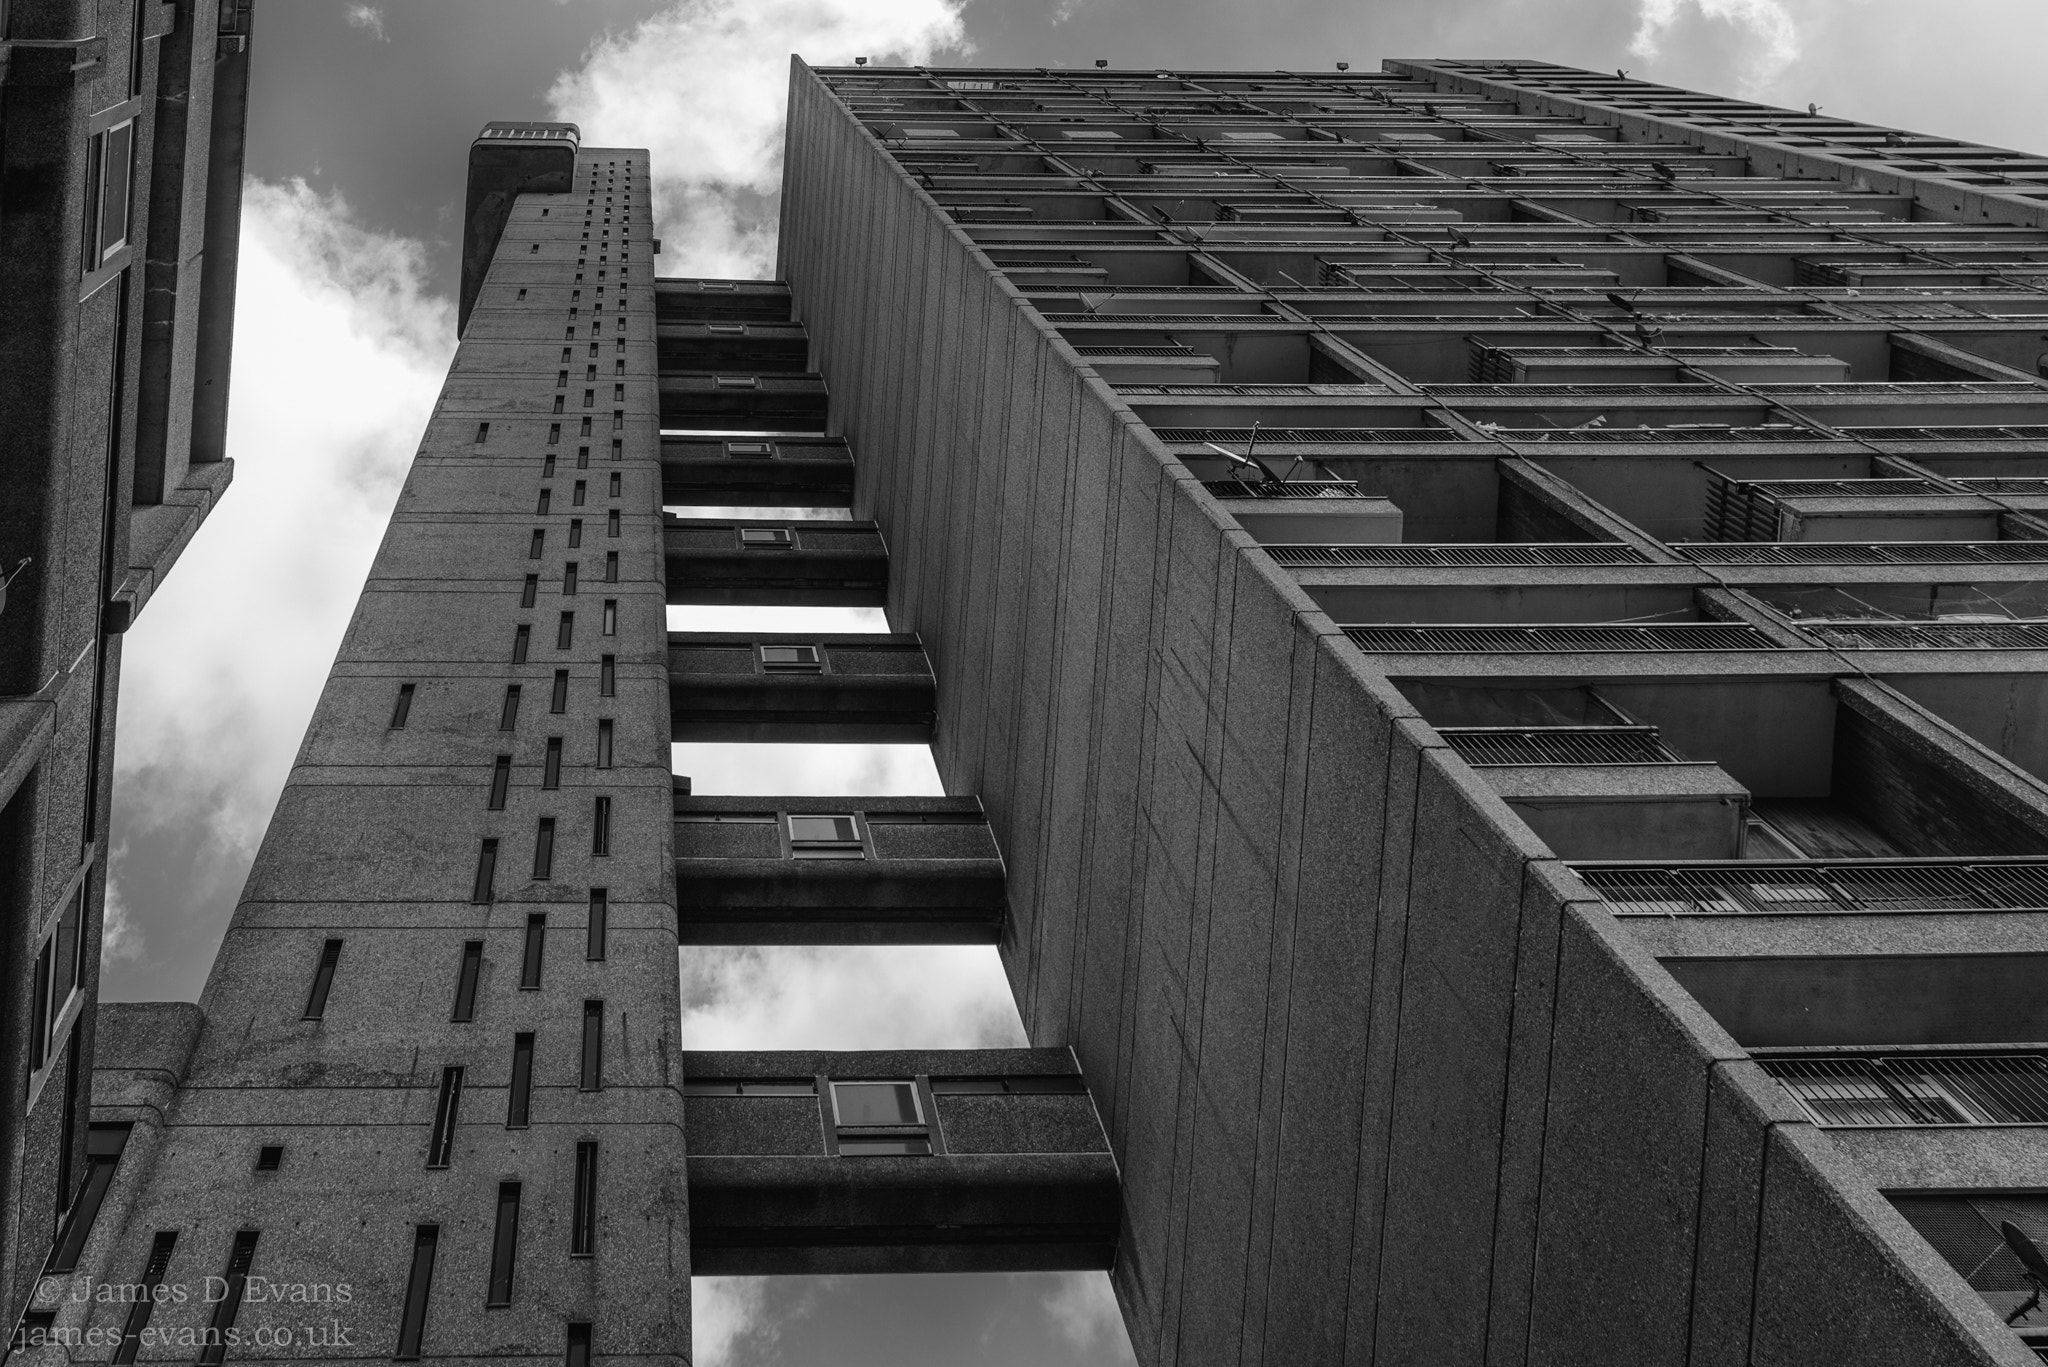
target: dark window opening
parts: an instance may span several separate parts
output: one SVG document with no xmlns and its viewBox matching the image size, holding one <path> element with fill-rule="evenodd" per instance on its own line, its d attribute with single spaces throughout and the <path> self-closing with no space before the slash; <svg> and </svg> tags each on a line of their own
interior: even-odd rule
<svg viewBox="0 0 2048 1367">
<path fill-rule="evenodd" d="M 322 1019 L 343 943 L 342 939 L 327 939 L 324 944 L 303 1013 L 303 1019 L 310 1020 Z"/>
<path fill-rule="evenodd" d="M 595 798 L 593 807 L 592 852 L 593 856 L 609 856 L 610 850 L 611 801 L 609 796 L 600 795 Z"/>
<path fill-rule="evenodd" d="M 178 1236 L 175 1231 L 162 1231 L 154 1236 L 150 1253 L 124 1325 L 121 1339 L 111 1361 L 116 1364 L 131 1364 L 136 1361 L 142 1339 L 158 1299 L 158 1290 L 162 1286 Z"/>
<path fill-rule="evenodd" d="M 622 475 L 618 472 L 612 472 L 609 478 L 608 496 L 614 498 L 621 497 Z"/>
<path fill-rule="evenodd" d="M 515 1034 L 506 1124 L 507 1128 L 524 1128 L 529 1125 L 533 1059 L 535 1035 L 529 1031 Z"/>
<path fill-rule="evenodd" d="M 528 916 L 525 930 L 520 987 L 524 990 L 538 989 L 541 984 L 542 966 L 545 942 L 546 914 L 536 913 Z"/>
<path fill-rule="evenodd" d="M 600 666 L 600 697 L 614 697 L 616 692 L 616 673 L 615 656 L 607 654 L 601 657 Z"/>
<path fill-rule="evenodd" d="M 568 696 L 570 673 L 565 669 L 559 669 L 554 672 L 554 677 L 550 702 L 550 713 L 557 714 L 565 712 Z"/>
<path fill-rule="evenodd" d="M 566 1367 L 592 1367 L 592 1325 L 587 1322 L 572 1322 L 567 1325 L 567 1332 L 564 1363 Z"/>
<path fill-rule="evenodd" d="M 603 604 L 601 634 L 607 636 L 617 635 L 617 599 L 605 599 Z"/>
<path fill-rule="evenodd" d="M 607 512 L 607 536 L 617 538 L 621 533 L 621 514 L 619 509 L 612 509 Z"/>
<path fill-rule="evenodd" d="M 814 645 L 776 645 L 762 644 L 758 648 L 760 662 L 765 672 L 822 673 L 823 663 L 820 648 Z"/>
<path fill-rule="evenodd" d="M 539 579 L 539 574 L 526 574 L 524 579 L 520 601 L 521 608 L 532 608 L 535 604 Z"/>
<path fill-rule="evenodd" d="M 539 560 L 542 556 L 544 547 L 544 530 L 537 528 L 532 530 L 530 537 L 529 554 L 529 559 Z"/>
<path fill-rule="evenodd" d="M 544 486 L 538 492 L 535 512 L 536 516 L 547 516 L 551 510 L 551 489 Z"/>
<path fill-rule="evenodd" d="M 416 1226 L 411 1263 L 407 1278 L 403 1312 L 394 1357 L 399 1360 L 417 1360 L 420 1356 L 438 1240 L 438 1225 L 423 1224 Z"/>
<path fill-rule="evenodd" d="M 264 1145 L 259 1147 L 254 1169 L 259 1172 L 272 1172 L 280 1170 L 285 1147 L 281 1145 Z"/>
<path fill-rule="evenodd" d="M 544 790 L 554 790 L 559 789 L 560 783 L 563 749 L 563 742 L 561 737 L 549 737 L 546 743 L 542 786 Z"/>
<path fill-rule="evenodd" d="M 512 760 L 511 755 L 498 755 L 494 762 L 487 802 L 487 810 L 496 811 L 504 810 L 507 800 Z"/>
<path fill-rule="evenodd" d="M 484 946 L 481 940 L 465 941 L 459 966 L 457 988 L 451 1013 L 451 1021 L 461 1023 L 472 1022 L 475 1017 L 475 1006 Z"/>
<path fill-rule="evenodd" d="M 487 422 L 480 422 L 477 426 L 474 443 L 480 445 L 486 443 L 491 425 Z"/>
<path fill-rule="evenodd" d="M 606 942 L 608 911 L 608 889 L 601 887 L 592 887 L 589 896 L 586 937 L 586 960 L 591 961 L 603 961 L 606 957 Z"/>
<path fill-rule="evenodd" d="M 579 1081 L 579 1091 L 602 1091 L 602 1045 L 604 1014 L 603 1000 L 585 1000 L 583 1007 Z"/>
<path fill-rule="evenodd" d="M 533 877 L 536 881 L 550 881 L 552 876 L 552 862 L 555 828 L 555 819 L 551 817 L 540 817 L 538 823 L 534 856 Z"/>
<path fill-rule="evenodd" d="M 581 519 L 571 519 L 569 527 L 569 535 L 568 546 L 572 549 L 579 548 L 581 543 L 582 529 L 583 524 Z"/>
<path fill-rule="evenodd" d="M 599 720 L 598 726 L 596 768 L 613 768 L 614 728 L 613 720 Z"/>
<path fill-rule="evenodd" d="M 402 729 L 406 726 L 416 687 L 413 683 L 404 683 L 399 688 L 390 723 L 390 729 Z"/>
<path fill-rule="evenodd" d="M 584 1140 L 577 1143 L 574 1193 L 572 1213 L 571 1257 L 594 1257 L 597 1225 L 597 1190 L 598 1144 L 593 1140 Z"/>
<path fill-rule="evenodd" d="M 68 1212 L 45 1271 L 51 1273 L 69 1273 L 75 1271 L 84 1246 L 90 1234 L 130 1133 L 130 1124 L 93 1124 L 88 1127 L 86 1173 Z"/>
<path fill-rule="evenodd" d="M 488 905 L 493 901 L 494 877 L 498 843 L 495 838 L 485 838 L 481 844 L 479 858 L 473 888 L 472 903 L 476 905 Z"/>
<path fill-rule="evenodd" d="M 498 730 L 507 732 L 515 730 L 521 695 L 521 686 L 516 685 L 507 685 Z"/>
<path fill-rule="evenodd" d="M 555 473 L 555 455 L 552 451 L 544 454 L 543 478 L 552 478 Z"/>
<path fill-rule="evenodd" d="M 514 1269 L 518 1232 L 521 1183 L 501 1181 L 498 1195 L 487 1300 L 487 1306 L 494 1308 L 509 1306 L 512 1302 Z"/>
<path fill-rule="evenodd" d="M 572 596 L 576 595 L 579 570 L 579 562 L 575 561 L 565 562 L 562 592 L 564 596 Z"/>
<path fill-rule="evenodd" d="M 524 664 L 527 660 L 531 637 L 531 626 L 523 624 L 516 627 L 512 664 Z"/>
<path fill-rule="evenodd" d="M 562 612 L 559 616 L 556 649 L 561 650 L 567 650 L 572 648 L 573 635 L 573 612 Z"/>
<path fill-rule="evenodd" d="M 197 1359 L 200 1364 L 219 1364 L 224 1360 L 230 1334 L 238 1316 L 258 1239 L 258 1231 L 243 1230 L 236 1234 L 222 1280 L 225 1288 L 222 1298 L 216 1303 L 205 1340 Z"/>
<path fill-rule="evenodd" d="M 585 506 L 586 498 L 586 481 L 578 479 L 574 483 L 572 489 L 572 506 L 579 507 Z"/>
<path fill-rule="evenodd" d="M 619 583 L 619 553 L 615 551 L 606 552 L 604 575 L 605 583 Z"/>
<path fill-rule="evenodd" d="M 450 1164 L 464 1078 L 464 1069 L 460 1066 L 449 1066 L 444 1068 L 436 1103 L 435 1114 L 430 1136 L 426 1164 L 428 1168 L 447 1168 Z"/>
</svg>

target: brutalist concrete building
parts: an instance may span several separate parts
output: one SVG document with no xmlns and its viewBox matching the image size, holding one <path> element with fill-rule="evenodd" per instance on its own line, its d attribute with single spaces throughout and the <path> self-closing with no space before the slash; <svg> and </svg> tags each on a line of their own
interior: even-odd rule
<svg viewBox="0 0 2048 1367">
<path fill-rule="evenodd" d="M 202 1003 L 107 1012 L 93 1116 L 132 1128 L 72 1266 L 131 1285 L 221 1285 L 222 1298 L 43 1307 L 82 1357 L 681 1361 L 691 1274 L 1108 1267 L 1142 1363 L 2035 1363 L 2048 1216 L 2048 729 L 2041 704 L 2048 630 L 2048 160 L 1531 62 L 1402 62 L 1325 74 L 793 68 L 777 281 L 657 278 L 643 153 L 582 146 L 572 126 L 492 125 L 473 151 L 460 352 Z M 982 1052 L 698 1054 L 678 1047 L 677 944 L 994 941 L 1035 1047 Z M 929 737 L 950 797 L 823 799 L 695 795 L 670 772 L 669 741 Z M 668 634 L 673 603 L 884 604 L 890 635 Z M 317 1319 L 274 1288 L 348 1286 L 346 1346 L 304 1337 Z"/>
<path fill-rule="evenodd" d="M 252 0 L 0 0 L 0 583 L 0 1121 L 0 1326 L 18 1325 L 39 1272 L 66 1249 L 79 1192 L 104 1182 L 117 1132 L 89 1127 L 117 688 L 122 638 L 231 479 L 225 448 Z"/>
</svg>

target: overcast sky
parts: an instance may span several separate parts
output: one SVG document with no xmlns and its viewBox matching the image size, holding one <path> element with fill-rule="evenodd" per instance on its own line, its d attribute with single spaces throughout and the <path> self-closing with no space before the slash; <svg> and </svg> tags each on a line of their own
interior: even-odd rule
<svg viewBox="0 0 2048 1367">
<path fill-rule="evenodd" d="M 1325 68 L 1339 58 L 1363 68 L 1395 55 L 1548 59 L 1884 124 L 2048 151 L 2038 59 L 2048 46 L 2044 0 L 1064 0 L 329 0 L 258 0 L 230 449 L 236 483 L 127 639 L 120 715 L 105 992 L 110 1000 L 196 998 L 451 357 L 466 146 L 485 120 L 568 118 L 590 143 L 651 148 L 664 273 L 758 275 L 770 268 L 787 55 L 834 65 L 858 55 L 937 63 Z M 1131 1360 L 1103 1278 L 1096 1276 L 728 1280 L 698 1285 L 699 1363 L 1106 1364 Z M 943 949 L 691 953 L 683 962 L 686 1041 L 694 1047 L 962 1047 L 1023 1042 L 993 950 Z M 937 792 L 937 778 L 922 747 L 679 747 L 677 764 L 701 792 Z M 883 630 L 878 613 L 811 613 L 817 627 Z M 672 626 L 717 629 L 732 619 L 710 611 L 672 614 Z"/>
</svg>

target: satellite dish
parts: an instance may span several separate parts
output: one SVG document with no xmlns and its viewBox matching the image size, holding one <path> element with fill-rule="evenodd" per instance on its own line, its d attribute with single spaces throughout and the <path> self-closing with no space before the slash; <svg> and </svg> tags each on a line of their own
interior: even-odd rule
<svg viewBox="0 0 2048 1367">
<path fill-rule="evenodd" d="M 2000 1222 L 2000 1233 L 2006 1245 L 2020 1261 L 2026 1275 L 2033 1287 L 2028 1299 L 2007 1316 L 2006 1321 L 2009 1325 L 2022 1318 L 2040 1305 L 2043 1290 L 2048 1288 L 2048 1258 L 2028 1235 L 2008 1219 Z"/>
</svg>

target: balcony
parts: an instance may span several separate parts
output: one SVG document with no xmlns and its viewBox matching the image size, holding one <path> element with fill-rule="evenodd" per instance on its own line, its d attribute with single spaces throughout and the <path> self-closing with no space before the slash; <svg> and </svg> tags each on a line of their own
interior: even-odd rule
<svg viewBox="0 0 2048 1367">
<path fill-rule="evenodd" d="M 701 373 L 663 374 L 658 382 L 661 424 L 664 430 L 718 429 L 777 429 L 808 432 L 822 431 L 827 418 L 828 397 L 824 380 L 819 375 L 771 373 L 735 374 Z"/>
<path fill-rule="evenodd" d="M 1772 650 L 1781 648 L 1769 636 L 1748 624 L 1722 622 L 1639 623 L 1611 622 L 1522 625 L 1499 623 L 1451 624 L 1383 624 L 1346 626 L 1342 628 L 1354 645 L 1373 654 L 1422 653 L 1518 654 L 1651 652 L 1682 653 Z"/>
<path fill-rule="evenodd" d="M 1579 862 L 1571 867 L 1616 916 L 1718 916 L 2033 911 L 2048 911 L 2048 856 L 2009 856 L 1984 858 L 1745 860 L 1698 862 Z"/>
<path fill-rule="evenodd" d="M 664 542 L 667 600 L 670 604 L 797 604 L 817 606 L 880 606 L 884 601 L 888 580 L 888 549 L 873 522 L 775 519 L 755 522 L 664 517 Z"/>
<path fill-rule="evenodd" d="M 799 324 L 737 321 L 679 321 L 661 323 L 657 329 L 657 355 L 659 371 L 664 375 L 690 371 L 792 374 L 806 371 L 809 347 L 806 330 Z"/>
<path fill-rule="evenodd" d="M 1007 905 L 1004 863 L 979 802 L 973 798 L 888 798 L 708 797 L 679 795 L 673 800 L 679 936 L 685 944 L 995 943 Z"/>
<path fill-rule="evenodd" d="M 1828 1128 L 1879 1128 L 2035 1126 L 2048 1124 L 2048 1055 L 2025 1052 L 1972 1053 L 1924 1052 L 1894 1053 L 1814 1050 L 1757 1055 L 1758 1064 L 1790 1092 L 1815 1124 Z"/>
<path fill-rule="evenodd" d="M 932 737 L 936 686 L 923 648 L 915 635 L 853 634 L 820 636 L 671 633 L 668 640 L 672 735 L 674 741 L 924 743 Z"/>
<path fill-rule="evenodd" d="M 1354 481 L 1326 479 L 1232 479 L 1205 480 L 1204 487 L 1249 535 L 1261 543 L 1398 543 L 1401 539 L 1402 513 L 1390 500 L 1362 492 Z"/>
<path fill-rule="evenodd" d="M 655 283 L 656 324 L 710 321 L 764 323 L 789 323 L 791 316 L 791 297 L 788 284 L 778 281 L 747 281 L 671 278 L 658 278 Z"/>
<path fill-rule="evenodd" d="M 1101 1122 L 1070 1050 L 1048 1049 L 834 1053 L 687 1053 L 684 1057 L 692 1273 L 703 1275 L 1106 1269 L 1114 1260 L 1121 1211 L 1118 1173 Z"/>
<path fill-rule="evenodd" d="M 842 508 L 851 506 L 854 483 L 854 462 L 843 438 L 778 436 L 737 438 L 666 436 L 661 441 L 662 497 L 664 505 L 763 506 Z"/>
</svg>

